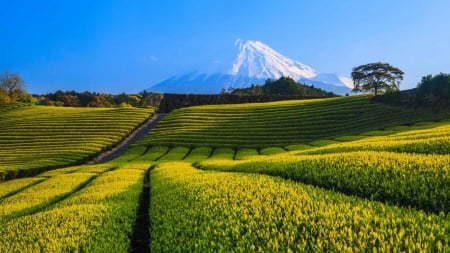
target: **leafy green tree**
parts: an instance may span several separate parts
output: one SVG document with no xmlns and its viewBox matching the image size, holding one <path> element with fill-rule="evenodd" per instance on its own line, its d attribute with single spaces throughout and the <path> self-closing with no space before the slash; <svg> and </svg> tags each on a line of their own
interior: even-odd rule
<svg viewBox="0 0 450 253">
<path fill-rule="evenodd" d="M 8 95 L 9 101 L 14 102 L 18 101 L 19 100 L 26 94 L 25 89 L 25 84 L 22 78 L 17 74 L 6 71 L 0 75 L 0 88 L 3 92 L 3 93 Z"/>
<path fill-rule="evenodd" d="M 358 66 L 353 69 L 351 74 L 354 84 L 353 92 L 368 91 L 373 91 L 375 96 L 380 92 L 393 91 L 398 91 L 399 89 L 400 81 L 403 80 L 403 76 L 404 72 L 397 68 L 390 65 L 391 64 L 378 62 Z"/>
<path fill-rule="evenodd" d="M 263 90 L 264 90 L 266 94 L 289 95 L 297 94 L 300 95 L 304 95 L 304 87 L 291 78 L 287 77 L 280 77 L 277 81 L 273 82 L 268 82 L 263 86 Z"/>
<path fill-rule="evenodd" d="M 433 75 L 435 76 L 429 75 L 422 77 L 421 81 L 418 85 L 417 87 L 419 96 L 431 95 L 435 96 L 440 97 L 450 98 L 450 74 L 449 74 L 439 73 L 441 74 Z"/>
<path fill-rule="evenodd" d="M 331 97 L 336 95 L 325 91 L 321 89 L 299 83 L 289 77 L 281 77 L 277 80 L 267 79 L 264 85 L 261 86 L 252 84 L 251 87 L 234 89 L 230 94 L 237 95 L 250 95 L 254 96 L 267 95 L 295 95 L 299 96 L 322 97 Z"/>
</svg>

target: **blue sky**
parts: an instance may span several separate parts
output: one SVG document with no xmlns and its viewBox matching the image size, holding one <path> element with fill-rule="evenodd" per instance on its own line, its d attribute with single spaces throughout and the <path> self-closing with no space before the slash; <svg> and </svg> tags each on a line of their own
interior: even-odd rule
<svg viewBox="0 0 450 253">
<path fill-rule="evenodd" d="M 177 73 L 195 70 L 209 70 L 225 68 L 229 65 L 237 52 L 233 44 L 236 39 L 259 40 L 285 55 L 310 66 L 321 72 L 338 73 L 349 76 L 352 68 L 361 64 L 378 61 L 387 62 L 403 70 L 405 75 L 401 89 L 414 88 L 422 76 L 441 72 L 450 73 L 450 0 L 396 0 L 360 1 L 319 0 L 315 1 L 289 0 L 185 0 L 83 1 L 69 1 L 0 0 L 0 71 L 17 72 L 25 79 L 28 91 L 34 93 L 45 93 L 60 90 L 90 91 L 116 93 L 125 92 L 139 92 Z"/>
</svg>

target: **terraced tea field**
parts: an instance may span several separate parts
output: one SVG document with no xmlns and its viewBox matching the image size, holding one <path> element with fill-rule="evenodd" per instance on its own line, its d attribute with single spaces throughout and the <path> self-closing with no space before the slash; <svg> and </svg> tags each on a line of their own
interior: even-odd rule
<svg viewBox="0 0 450 253">
<path fill-rule="evenodd" d="M 331 99 L 250 104 L 193 107 L 181 109 L 167 115 L 149 135 L 134 145 L 122 156 L 103 164 L 74 166 L 48 171 L 33 177 L 11 180 L 0 184 L 0 244 L 5 252 L 290 252 L 450 252 L 450 114 L 423 113 L 369 103 L 367 95 Z M 7 112 L 21 109 L 11 108 Z"/>
<path fill-rule="evenodd" d="M 137 145 L 148 145 L 198 147 L 204 146 L 211 147 L 246 148 L 286 147 L 290 145 L 310 143 L 319 140 L 336 138 L 340 136 L 358 134 L 368 131 L 388 128 L 400 125 L 408 125 L 420 121 L 435 120 L 438 116 L 370 103 L 367 96 L 357 96 L 326 99 L 305 100 L 250 104 L 197 106 L 179 109 L 167 115 L 149 135 L 140 141 Z"/>
<path fill-rule="evenodd" d="M 9 179 L 33 175 L 46 170 L 88 161 L 97 154 L 112 147 L 125 137 L 152 115 L 154 109 L 143 109 L 131 108 L 121 109 L 117 108 L 105 109 L 81 108 L 35 107 L 16 104 L 9 105 L 5 104 L 0 107 L 0 182 Z"/>
</svg>

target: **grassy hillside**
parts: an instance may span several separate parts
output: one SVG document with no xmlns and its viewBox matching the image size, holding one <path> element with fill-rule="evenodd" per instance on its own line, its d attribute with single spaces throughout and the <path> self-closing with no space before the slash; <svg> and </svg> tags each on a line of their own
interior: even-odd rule
<svg viewBox="0 0 450 253">
<path fill-rule="evenodd" d="M 34 175 L 39 171 L 86 161 L 98 153 L 111 147 L 121 140 L 153 114 L 153 109 L 143 109 L 129 108 L 125 109 L 113 108 L 108 109 L 80 108 L 38 107 L 25 106 L 17 104 L 0 105 L 0 181 L 8 179 L 30 175 Z"/>
<path fill-rule="evenodd" d="M 247 148 L 284 147 L 294 144 L 314 144 L 315 141 L 334 138 L 344 135 L 352 135 L 371 130 L 379 130 L 398 125 L 408 125 L 420 121 L 439 119 L 440 115 L 428 114 L 370 103 L 368 95 L 325 99 L 230 105 L 220 105 L 198 106 L 179 109 L 167 115 L 149 135 L 136 145 L 152 145 L 198 147 L 204 146 L 213 147 Z"/>
</svg>

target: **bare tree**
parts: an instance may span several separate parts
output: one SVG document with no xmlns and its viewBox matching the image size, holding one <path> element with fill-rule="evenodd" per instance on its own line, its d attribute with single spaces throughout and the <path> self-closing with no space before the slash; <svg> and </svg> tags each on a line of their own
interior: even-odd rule
<svg viewBox="0 0 450 253">
<path fill-rule="evenodd" d="M 12 103 L 18 100 L 26 93 L 25 90 L 25 84 L 23 80 L 18 74 L 6 71 L 0 75 L 0 89 L 5 93 L 6 93 Z"/>
</svg>

